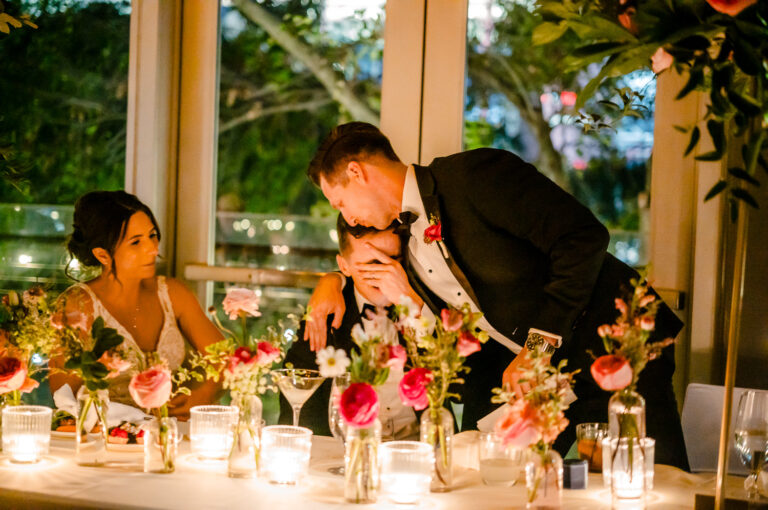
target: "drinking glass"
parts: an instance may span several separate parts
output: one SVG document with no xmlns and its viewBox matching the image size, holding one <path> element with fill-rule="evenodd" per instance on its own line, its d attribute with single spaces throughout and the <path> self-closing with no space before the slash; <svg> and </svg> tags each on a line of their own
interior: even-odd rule
<svg viewBox="0 0 768 510">
<path fill-rule="evenodd" d="M 275 380 L 279 388 L 292 407 L 293 413 L 293 426 L 299 426 L 299 420 L 300 412 L 304 404 L 318 388 L 325 378 L 316 370 L 291 368 L 293 369 L 281 369 L 274 372 Z"/>
<path fill-rule="evenodd" d="M 745 481 L 744 486 L 750 497 L 754 498 L 758 495 L 757 477 L 768 453 L 768 392 L 764 391 L 748 390 L 743 393 L 739 402 L 735 426 L 735 445 L 742 463 L 749 469 L 750 474 Z"/>
<path fill-rule="evenodd" d="M 602 439 L 606 436 L 608 429 L 608 423 L 581 423 L 576 426 L 577 443 L 577 447 L 579 458 L 588 462 L 588 470 L 594 472 L 601 472 L 603 456 L 602 453 Z"/>
<path fill-rule="evenodd" d="M 350 384 L 350 373 L 345 374 L 333 378 L 328 408 L 329 428 L 334 438 L 341 440 L 343 445 L 346 437 L 346 426 L 340 413 L 339 404 L 339 400 L 342 394 Z M 336 475 L 344 475 L 344 464 L 339 466 L 328 468 L 329 472 Z"/>
<path fill-rule="evenodd" d="M 524 468 L 523 449 L 505 446 L 503 441 L 492 432 L 481 434 L 479 448 L 479 471 L 484 484 L 494 486 L 513 486 Z"/>
</svg>

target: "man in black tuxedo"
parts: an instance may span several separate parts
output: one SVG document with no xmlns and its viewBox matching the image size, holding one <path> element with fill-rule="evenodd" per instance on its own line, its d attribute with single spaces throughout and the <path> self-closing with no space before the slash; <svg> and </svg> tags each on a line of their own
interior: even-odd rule
<svg viewBox="0 0 768 510">
<path fill-rule="evenodd" d="M 355 345 L 351 337 L 351 331 L 355 325 L 360 324 L 368 311 L 388 307 L 402 295 L 408 295 L 418 305 L 424 305 L 417 293 L 409 286 L 406 274 L 400 265 L 402 243 L 392 227 L 382 231 L 358 227 L 352 229 L 339 214 L 337 222 L 337 232 L 339 240 L 339 252 L 337 260 L 340 271 L 348 278 L 342 292 L 346 308 L 338 328 L 328 326 L 327 345 L 345 351 L 348 355 Z M 415 429 L 411 422 L 415 420 L 415 413 L 401 403 L 395 391 L 396 379 L 399 373 L 392 376 L 379 391 L 381 408 L 380 417 L 385 435 L 407 435 Z M 328 406 L 331 389 L 331 380 L 326 380 L 303 406 L 300 418 L 300 424 L 313 430 L 316 435 L 331 435 L 328 420 Z M 318 369 L 315 352 L 311 351 L 307 342 L 296 341 L 287 352 L 285 362 L 299 368 Z M 360 267 L 382 262 L 390 262 L 394 270 L 392 276 L 384 283 L 374 287 L 360 273 Z M 281 393 L 281 423 L 292 423 L 291 407 Z M 307 325 L 303 320 L 296 337 L 302 338 Z"/>
<path fill-rule="evenodd" d="M 575 424 L 588 421 L 606 421 L 609 394 L 599 389 L 589 375 L 590 351 L 599 356 L 604 351 L 596 330 L 599 325 L 615 321 L 614 300 L 636 272 L 606 252 L 610 235 L 589 210 L 531 166 L 506 150 L 480 149 L 435 159 L 429 166 L 407 166 L 399 160 L 386 137 L 373 125 L 356 122 L 336 127 L 320 147 L 308 169 L 309 177 L 350 224 L 384 228 L 397 218 L 410 225 L 407 266 L 412 285 L 432 307 L 435 299 L 457 306 L 466 301 L 486 315 L 484 327 L 495 342 L 488 342 L 481 352 L 469 359 L 472 370 L 463 389 L 464 429 L 473 428 L 477 420 L 490 410 L 491 387 L 500 385 L 501 376 L 519 392 L 527 390 L 517 382 L 524 352 L 529 349 L 554 350 L 553 363 L 567 357 L 570 369 L 581 369 L 574 389 L 578 399 L 566 413 L 571 422 L 556 445 L 563 454 L 574 437 Z M 671 386 L 674 358 L 673 347 L 668 347 L 658 361 L 650 362 L 640 378 L 639 388 L 648 402 L 647 433 L 657 440 L 657 462 L 688 468 L 677 408 Z M 317 317 L 343 313 L 338 278 L 329 275 L 318 285 L 310 303 Z M 662 304 L 652 341 L 676 336 L 683 324 Z M 307 332 L 313 351 L 322 345 L 321 330 Z M 440 225 L 438 237 L 428 227 Z"/>
</svg>

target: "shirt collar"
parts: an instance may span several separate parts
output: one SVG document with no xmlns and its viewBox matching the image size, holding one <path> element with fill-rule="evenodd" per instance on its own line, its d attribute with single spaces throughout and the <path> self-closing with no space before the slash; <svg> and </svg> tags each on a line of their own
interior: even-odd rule
<svg viewBox="0 0 768 510">
<path fill-rule="evenodd" d="M 421 217 L 425 216 L 425 211 L 419 190 L 415 174 L 415 169 L 413 165 L 410 165 L 407 170 L 403 190 L 401 212 L 411 212 Z"/>
<path fill-rule="evenodd" d="M 357 289 L 356 287 L 354 290 L 354 294 L 359 313 L 362 313 L 365 304 L 369 304 L 373 305 L 367 299 L 362 296 Z"/>
</svg>

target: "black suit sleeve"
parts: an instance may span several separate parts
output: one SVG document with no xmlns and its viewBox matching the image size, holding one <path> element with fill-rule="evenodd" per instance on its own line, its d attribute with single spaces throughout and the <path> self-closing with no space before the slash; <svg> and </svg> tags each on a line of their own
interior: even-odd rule
<svg viewBox="0 0 768 510">
<path fill-rule="evenodd" d="M 517 237 L 527 240 L 548 259 L 549 269 L 544 289 L 544 301 L 532 323 L 533 327 L 568 337 L 575 320 L 588 303 L 606 253 L 609 239 L 608 231 L 588 209 L 530 165 L 511 153 L 498 150 L 482 150 L 480 164 L 474 163 L 470 172 L 466 172 L 466 185 L 468 200 L 484 221 Z"/>
</svg>

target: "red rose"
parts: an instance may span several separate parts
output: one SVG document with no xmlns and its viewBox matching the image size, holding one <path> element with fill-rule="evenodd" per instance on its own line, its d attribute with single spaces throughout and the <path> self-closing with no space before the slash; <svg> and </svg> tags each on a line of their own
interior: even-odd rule
<svg viewBox="0 0 768 510">
<path fill-rule="evenodd" d="M 27 368 L 19 359 L 12 357 L 4 357 L 0 359 L 0 394 L 2 394 L 18 390 L 22 388 L 27 378 Z"/>
<path fill-rule="evenodd" d="M 428 383 L 434 379 L 434 375 L 429 369 L 423 368 L 414 368 L 406 373 L 399 383 L 398 389 L 398 393 L 404 405 L 411 406 L 416 410 L 421 410 L 426 408 L 429 404 L 426 387 Z"/>
<path fill-rule="evenodd" d="M 379 403 L 378 396 L 374 388 L 370 384 L 364 383 L 352 383 L 342 394 L 340 400 L 340 411 L 346 423 L 352 426 L 361 428 L 370 426 L 377 419 L 379 412 Z"/>
<path fill-rule="evenodd" d="M 443 326 L 445 330 L 450 332 L 459 330 L 463 323 L 463 315 L 460 311 L 453 309 L 443 309 L 441 312 L 441 317 Z"/>
<path fill-rule="evenodd" d="M 442 241 L 441 226 L 441 222 L 436 223 L 431 225 L 424 230 L 424 242 L 428 244 L 435 241 Z"/>
<path fill-rule="evenodd" d="M 407 354 L 405 348 L 399 344 L 394 345 L 388 345 L 388 354 L 389 358 L 385 365 L 387 367 L 399 370 L 403 370 L 407 358 Z"/>
<path fill-rule="evenodd" d="M 170 370 L 166 366 L 159 364 L 133 376 L 129 384 L 129 393 L 139 407 L 151 409 L 162 407 L 169 400 L 172 388 L 172 383 Z"/>
<path fill-rule="evenodd" d="M 266 366 L 280 358 L 280 350 L 268 342 L 263 342 L 258 343 L 256 353 L 254 357 L 259 365 Z"/>
<path fill-rule="evenodd" d="M 591 373 L 594 379 L 601 388 L 607 391 L 616 391 L 624 389 L 632 382 L 633 376 L 633 371 L 628 361 L 621 356 L 615 355 L 605 355 L 596 359 L 591 366 Z"/>
<path fill-rule="evenodd" d="M 521 448 L 525 448 L 536 443 L 539 439 L 540 434 L 537 425 L 537 418 L 536 409 L 527 402 L 521 399 L 515 402 L 510 410 L 501 419 L 496 422 L 494 429 L 496 436 L 501 439 L 506 446 L 512 446 Z"/>
<path fill-rule="evenodd" d="M 756 3 L 758 0 L 706 0 L 709 5 L 718 12 L 734 16 L 738 14 L 744 9 Z"/>
<path fill-rule="evenodd" d="M 481 345 L 475 336 L 466 331 L 462 331 L 459 337 L 457 344 L 457 349 L 460 356 L 466 357 L 475 352 L 479 351 L 481 349 Z"/>
</svg>

